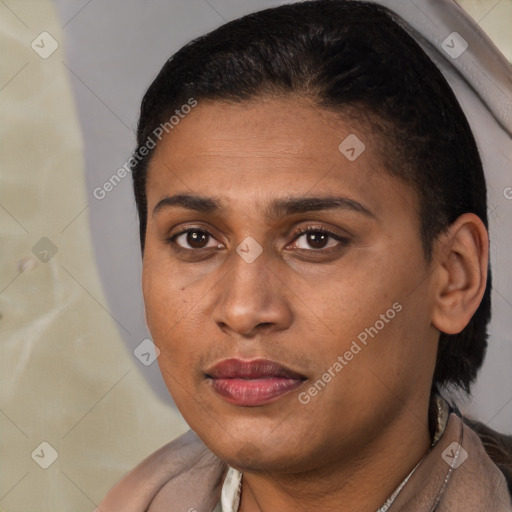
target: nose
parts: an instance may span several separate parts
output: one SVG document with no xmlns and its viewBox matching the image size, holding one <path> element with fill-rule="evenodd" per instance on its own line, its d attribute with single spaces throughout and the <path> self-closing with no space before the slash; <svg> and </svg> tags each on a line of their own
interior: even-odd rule
<svg viewBox="0 0 512 512">
<path fill-rule="evenodd" d="M 291 294 L 283 280 L 277 275 L 278 269 L 271 269 L 271 264 L 264 251 L 256 260 L 249 263 L 236 253 L 231 256 L 230 269 L 218 290 L 219 296 L 213 311 L 213 319 L 221 330 L 226 333 L 249 338 L 255 337 L 263 331 L 267 333 L 287 329 L 291 324 L 293 316 L 289 299 Z"/>
</svg>

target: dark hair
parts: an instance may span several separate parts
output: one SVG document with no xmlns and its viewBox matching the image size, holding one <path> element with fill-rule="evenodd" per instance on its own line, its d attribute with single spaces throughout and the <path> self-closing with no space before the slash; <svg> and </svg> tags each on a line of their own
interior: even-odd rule
<svg viewBox="0 0 512 512">
<path fill-rule="evenodd" d="M 138 151 L 153 137 L 157 127 L 166 123 L 175 111 L 193 99 L 229 102 L 242 102 L 268 95 L 299 95 L 311 99 L 318 107 L 338 112 L 373 133 L 387 171 L 411 184 L 418 194 L 421 237 L 426 258 L 430 261 L 434 240 L 462 214 L 469 212 L 476 214 L 487 228 L 486 183 L 477 147 L 467 120 L 445 78 L 426 54 L 407 32 L 407 26 L 399 17 L 384 7 L 370 3 L 342 0 L 314 0 L 263 10 L 230 22 L 211 32 L 188 43 L 167 61 L 143 98 L 137 134 L 138 148 L 132 161 L 134 191 L 139 214 L 141 247 L 143 252 L 146 231 L 147 213 L 145 184 L 148 165 L 153 151 L 142 157 Z M 491 275 L 489 266 L 487 286 L 479 308 L 463 331 L 455 335 L 441 333 L 433 386 L 459 386 L 468 393 L 485 356 L 487 344 L 487 324 L 490 318 Z"/>
</svg>

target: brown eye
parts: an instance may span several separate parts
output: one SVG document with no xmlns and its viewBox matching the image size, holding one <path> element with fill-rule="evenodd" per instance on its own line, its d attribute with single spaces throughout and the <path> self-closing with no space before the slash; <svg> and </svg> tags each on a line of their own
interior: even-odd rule
<svg viewBox="0 0 512 512">
<path fill-rule="evenodd" d="M 181 248 L 190 250 L 195 249 L 203 249 L 209 247 L 218 247 L 218 242 L 207 232 L 203 230 L 193 229 L 189 229 L 180 233 L 179 233 L 171 238 L 172 241 Z"/>
<path fill-rule="evenodd" d="M 319 249 L 324 248 L 329 240 L 330 236 L 324 233 L 318 232 L 311 232 L 306 234 L 306 238 L 307 242 L 312 248 Z"/>
<path fill-rule="evenodd" d="M 196 248 L 202 248 L 207 244 L 208 240 L 208 236 L 205 232 L 195 231 L 189 231 L 186 235 L 186 241 L 191 247 Z"/>
<path fill-rule="evenodd" d="M 327 231 L 318 229 L 307 229 L 300 232 L 293 244 L 297 249 L 308 250 L 314 250 L 329 249 L 338 246 L 344 246 L 348 245 L 348 239 L 335 235 Z"/>
</svg>

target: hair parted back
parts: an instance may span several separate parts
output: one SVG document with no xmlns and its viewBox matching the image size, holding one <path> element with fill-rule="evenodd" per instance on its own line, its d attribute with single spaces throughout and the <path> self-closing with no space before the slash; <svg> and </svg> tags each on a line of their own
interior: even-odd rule
<svg viewBox="0 0 512 512">
<path fill-rule="evenodd" d="M 469 125 L 453 92 L 440 71 L 405 29 L 406 25 L 398 16 L 382 6 L 353 0 L 313 0 L 266 9 L 230 22 L 211 32 L 188 43 L 167 61 L 143 98 L 137 134 L 137 147 L 143 146 L 156 128 L 192 97 L 197 101 L 245 102 L 267 96 L 299 96 L 308 98 L 319 108 L 337 112 L 372 133 L 378 142 L 379 154 L 388 172 L 413 186 L 418 195 L 421 238 L 426 258 L 430 260 L 435 239 L 461 215 L 468 212 L 476 214 L 487 228 L 486 183 L 477 147 Z M 468 391 L 483 362 L 487 345 L 487 325 L 490 318 L 491 273 L 489 267 L 487 288 L 479 308 L 464 330 L 455 336 L 441 333 L 433 387 L 450 385 Z M 146 182 L 148 164 L 155 150 L 151 150 L 144 158 L 138 158 L 132 166 L 135 197 L 139 214 L 141 247 L 143 252 L 147 221 Z"/>
</svg>

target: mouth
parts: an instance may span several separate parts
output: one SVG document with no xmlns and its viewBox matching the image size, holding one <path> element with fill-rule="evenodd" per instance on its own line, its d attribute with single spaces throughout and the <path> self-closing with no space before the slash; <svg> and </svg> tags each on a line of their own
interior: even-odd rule
<svg viewBox="0 0 512 512">
<path fill-rule="evenodd" d="M 206 373 L 206 378 L 210 381 L 213 391 L 231 404 L 249 407 L 259 406 L 273 402 L 300 387 L 307 378 L 279 363 L 268 359 L 258 359 L 247 361 L 233 358 L 224 360 L 210 368 Z"/>
</svg>

